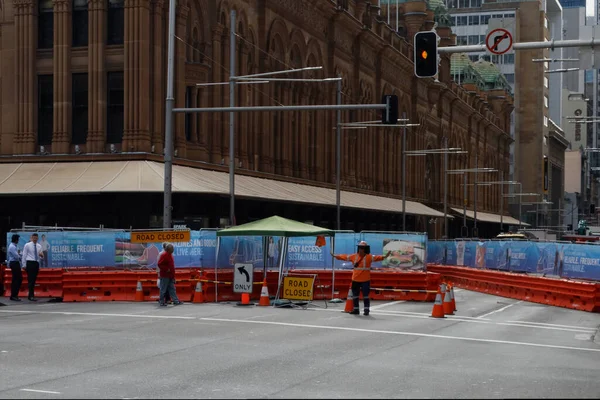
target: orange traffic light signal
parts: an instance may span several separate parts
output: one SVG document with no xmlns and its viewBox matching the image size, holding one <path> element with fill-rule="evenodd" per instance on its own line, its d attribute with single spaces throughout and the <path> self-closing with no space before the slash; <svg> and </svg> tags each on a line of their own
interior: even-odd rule
<svg viewBox="0 0 600 400">
<path fill-rule="evenodd" d="M 417 32 L 414 37 L 414 69 L 416 77 L 434 77 L 438 72 L 437 42 L 438 38 L 436 33 L 432 31 L 424 31 L 420 32 Z"/>
</svg>

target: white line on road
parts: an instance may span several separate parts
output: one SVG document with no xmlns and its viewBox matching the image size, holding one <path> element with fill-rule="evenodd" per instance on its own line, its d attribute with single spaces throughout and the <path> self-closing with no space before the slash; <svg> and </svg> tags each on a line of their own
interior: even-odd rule
<svg viewBox="0 0 600 400">
<path fill-rule="evenodd" d="M 449 315 L 441 321 L 453 321 L 474 323 L 500 325 L 562 331 L 568 331 L 590 333 L 596 332 L 596 328 L 582 327 L 577 327 L 545 326 L 538 323 L 529 323 L 525 321 L 513 322 L 507 322 L 493 321 L 479 317 L 466 317 Z M 74 312 L 42 311 L 9 310 L 0 310 L 0 313 L 58 314 L 63 315 L 79 315 L 136 318 L 165 319 L 194 320 L 204 320 L 206 319 L 190 316 L 164 316 L 141 314 L 96 313 Z M 431 314 L 427 313 L 392 311 L 381 310 L 371 315 L 375 316 L 380 315 L 411 318 L 429 319 Z M 339 310 L 331 309 L 309 309 L 312 311 L 340 312 Z M 264 315 L 260 316 L 249 317 L 256 318 L 271 316 L 269 315 Z M 74 322 L 86 322 L 83 320 L 78 320 Z M 498 312 L 508 307 L 494 311 Z"/>
<path fill-rule="evenodd" d="M 593 352 L 600 352 L 600 349 L 590 348 L 580 348 L 576 347 L 523 342 L 473 338 L 441 335 L 421 333 L 396 331 L 368 329 L 358 328 L 329 326 L 293 323 L 247 320 L 229 319 L 202 317 L 201 320 L 225 322 L 259 324 L 319 329 L 332 330 L 352 331 L 356 332 L 390 334 L 394 335 L 423 337 L 443 339 L 467 341 L 504 344 L 535 347 L 559 349 Z"/>
<path fill-rule="evenodd" d="M 512 323 L 516 323 L 520 324 L 525 323 L 531 325 L 539 325 L 543 326 L 560 327 L 569 328 L 583 330 L 589 330 L 596 331 L 597 329 L 593 327 L 575 326 L 566 325 L 554 324 L 535 322 L 523 321 L 508 321 L 506 322 Z"/>
<path fill-rule="evenodd" d="M 120 317 L 143 318 L 168 319 L 179 319 L 190 320 L 197 319 L 196 317 L 176 316 L 172 316 L 168 315 L 166 316 L 150 315 L 128 314 L 91 313 L 79 312 L 70 312 L 48 311 L 32 311 L 10 310 L 0 310 L 1 313 L 15 313 L 50 314 L 73 315 L 107 316 L 112 317 Z"/>
<path fill-rule="evenodd" d="M 42 390 L 28 389 L 20 389 L 20 391 L 33 392 L 39 393 L 54 394 L 61 394 L 61 392 L 51 391 Z"/>
<path fill-rule="evenodd" d="M 595 332 L 596 328 L 582 327 L 574 327 L 548 326 L 533 324 L 531 324 L 525 321 L 515 322 L 507 322 L 493 321 L 489 319 L 482 319 L 478 317 L 471 317 L 452 315 L 446 315 L 446 318 L 441 321 L 455 321 L 471 323 L 487 324 L 508 326 L 523 327 L 535 329 L 542 329 L 560 331 L 580 332 L 591 333 Z M 407 312 L 382 310 L 372 314 L 374 316 L 391 316 L 411 318 L 426 319 L 432 318 L 429 313 L 425 313 Z M 328 311 L 339 312 L 338 310 L 328 309 L 311 309 L 311 311 Z"/>
<path fill-rule="evenodd" d="M 496 313 L 501 312 L 515 305 L 519 304 L 523 302 L 523 300 L 516 302 L 508 305 L 497 310 L 495 310 L 480 316 L 477 318 L 479 319 L 492 315 Z"/>
<path fill-rule="evenodd" d="M 406 301 L 402 300 L 399 300 L 401 301 L 394 301 L 387 303 L 382 304 L 370 307 L 371 310 L 375 310 L 392 305 L 403 303 Z"/>
</svg>

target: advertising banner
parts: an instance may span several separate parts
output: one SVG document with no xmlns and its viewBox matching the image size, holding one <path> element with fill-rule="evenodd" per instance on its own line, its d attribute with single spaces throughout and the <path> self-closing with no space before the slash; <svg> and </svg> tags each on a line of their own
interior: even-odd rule
<svg viewBox="0 0 600 400">
<path fill-rule="evenodd" d="M 426 258 L 427 236 L 424 234 L 405 234 L 383 233 L 360 233 L 360 240 L 366 241 L 370 246 L 372 255 L 385 255 L 391 251 L 391 256 L 379 263 L 374 263 L 372 267 L 373 269 L 381 268 L 397 270 L 414 271 L 422 271 L 426 269 Z"/>
<path fill-rule="evenodd" d="M 600 281 L 600 246 L 588 244 L 570 244 L 551 242 L 510 241 L 485 241 L 481 242 L 469 241 L 433 241 L 428 243 L 428 262 L 433 263 L 500 270 L 560 277 Z"/>
<path fill-rule="evenodd" d="M 600 281 L 600 246 L 596 245 L 574 244 L 564 244 L 560 253 L 559 251 L 559 265 L 557 269 L 561 277 L 572 278 L 594 280 Z"/>
<path fill-rule="evenodd" d="M 64 268 L 72 266 L 82 266 L 97 267 L 114 266 L 116 253 L 115 236 L 115 232 L 59 232 L 55 231 L 47 232 L 38 232 L 38 244 L 41 245 L 44 256 L 40 261 L 40 268 Z M 20 236 L 18 246 L 18 250 L 22 252 L 23 247 L 30 239 L 32 232 L 12 232 L 7 233 L 7 247 L 10 242 L 12 235 L 16 233 Z"/>
</svg>

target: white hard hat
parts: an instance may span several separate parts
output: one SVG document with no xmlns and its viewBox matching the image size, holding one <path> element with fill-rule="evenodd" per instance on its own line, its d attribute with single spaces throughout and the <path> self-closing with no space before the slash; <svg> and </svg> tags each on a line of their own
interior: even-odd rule
<svg viewBox="0 0 600 400">
<path fill-rule="evenodd" d="M 365 241 L 360 241 L 358 244 L 358 246 L 368 246 L 368 243 Z"/>
</svg>

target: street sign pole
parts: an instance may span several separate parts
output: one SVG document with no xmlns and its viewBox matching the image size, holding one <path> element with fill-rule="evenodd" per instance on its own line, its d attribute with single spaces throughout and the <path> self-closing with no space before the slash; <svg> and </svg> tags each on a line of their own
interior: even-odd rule
<svg viewBox="0 0 600 400">
<path fill-rule="evenodd" d="M 515 50 L 528 50 L 552 48 L 588 47 L 595 48 L 600 48 L 600 40 L 592 39 L 582 39 L 567 40 L 555 40 L 540 42 L 527 42 L 513 43 L 511 48 Z M 488 50 L 486 45 L 463 45 L 465 46 L 438 47 L 438 53 L 443 54 L 461 53 L 480 52 L 484 52 Z"/>
</svg>

